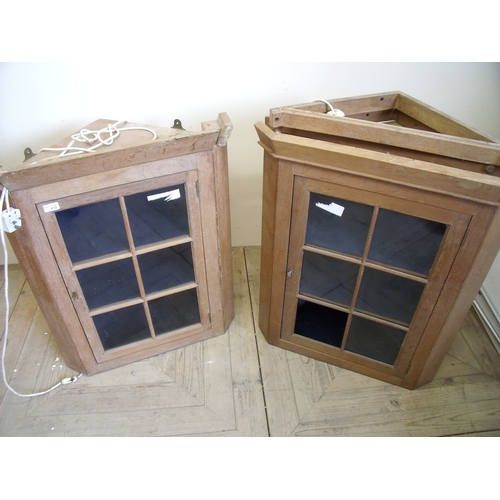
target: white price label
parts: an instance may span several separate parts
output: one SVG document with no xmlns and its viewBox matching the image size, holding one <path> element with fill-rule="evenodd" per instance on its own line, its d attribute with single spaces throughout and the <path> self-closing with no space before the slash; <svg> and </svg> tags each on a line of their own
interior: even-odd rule
<svg viewBox="0 0 500 500">
<path fill-rule="evenodd" d="M 54 202 L 43 206 L 44 212 L 51 212 L 56 211 L 60 209 L 60 206 L 58 202 Z"/>
</svg>

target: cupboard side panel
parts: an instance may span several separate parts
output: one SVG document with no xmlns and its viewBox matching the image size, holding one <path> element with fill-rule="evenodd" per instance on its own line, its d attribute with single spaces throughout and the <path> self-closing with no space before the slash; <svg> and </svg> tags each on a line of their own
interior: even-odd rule
<svg viewBox="0 0 500 500">
<path fill-rule="evenodd" d="M 279 163 L 276 194 L 276 211 L 273 230 L 274 234 L 273 259 L 271 271 L 272 275 L 272 286 L 270 299 L 269 330 L 269 338 L 272 343 L 276 343 L 281 336 L 282 328 L 284 297 L 288 262 L 287 258 L 290 241 L 293 189 L 294 177 L 293 164 L 286 161 L 280 160 Z"/>
<path fill-rule="evenodd" d="M 439 302 L 418 348 L 410 370 L 405 378 L 405 387 L 408 383 L 410 388 L 419 387 L 432 381 L 452 343 L 482 284 L 497 254 L 500 243 L 500 215 L 498 207 L 480 207 L 458 254 L 449 277 L 443 291 Z M 481 242 L 480 247 L 476 242 Z"/>
<path fill-rule="evenodd" d="M 264 151 L 263 188 L 263 205 L 262 212 L 261 245 L 260 283 L 259 327 L 266 338 L 269 342 L 269 322 L 271 303 L 274 244 L 276 213 L 276 204 L 279 161 L 266 151 Z"/>
<path fill-rule="evenodd" d="M 230 213 L 230 204 L 229 185 L 228 168 L 227 145 L 214 147 L 215 192 L 217 212 L 217 223 L 219 239 L 219 256 L 221 271 L 223 302 L 224 328 L 226 331 L 234 317 L 234 300 L 233 281 L 232 258 L 231 226 Z"/>
<path fill-rule="evenodd" d="M 15 206 L 21 210 L 23 221 L 23 230 L 9 234 L 9 240 L 21 266 L 28 282 L 33 291 L 39 306 L 52 334 L 61 350 L 64 358 L 70 368 L 89 374 L 95 373 L 97 369 L 96 362 L 76 314 L 45 233 L 41 225 L 38 214 L 28 191 L 18 191 L 11 194 Z"/>
<path fill-rule="evenodd" d="M 221 263 L 219 259 L 219 248 L 217 226 L 217 216 L 215 191 L 214 162 L 212 151 L 199 153 L 197 156 L 201 221 L 202 229 L 200 235 L 191 235 L 195 238 L 200 238 L 203 242 L 204 253 L 205 257 L 206 277 L 207 284 L 211 284 L 208 288 L 212 328 L 214 335 L 220 335 L 225 332 L 224 323 L 224 300 L 222 292 Z"/>
</svg>

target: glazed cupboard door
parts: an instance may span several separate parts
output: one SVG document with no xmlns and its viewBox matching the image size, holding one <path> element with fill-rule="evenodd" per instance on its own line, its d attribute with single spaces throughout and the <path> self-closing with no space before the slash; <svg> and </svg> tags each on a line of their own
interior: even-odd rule
<svg viewBox="0 0 500 500">
<path fill-rule="evenodd" d="M 209 308 L 203 250 L 199 200 L 197 196 L 197 171 L 186 172 L 63 198 L 38 204 L 38 209 L 64 280 L 97 362 L 104 361 L 129 354 L 138 350 L 171 341 L 175 338 L 189 336 L 210 328 Z"/>
<path fill-rule="evenodd" d="M 367 367 L 394 377 L 403 377 L 428 321 L 466 231 L 470 216 L 437 207 L 349 187 L 297 176 L 294 182 L 291 228 L 281 338 L 286 342 L 320 353 L 325 357 Z"/>
</svg>

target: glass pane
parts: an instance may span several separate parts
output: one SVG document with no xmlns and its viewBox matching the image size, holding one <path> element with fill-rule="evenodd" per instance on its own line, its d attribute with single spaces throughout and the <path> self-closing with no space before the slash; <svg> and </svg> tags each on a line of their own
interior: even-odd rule
<svg viewBox="0 0 500 500">
<path fill-rule="evenodd" d="M 348 315 L 349 314 L 303 300 L 298 301 L 296 320 L 294 332 L 299 335 L 337 347 L 341 346 Z"/>
<path fill-rule="evenodd" d="M 125 198 L 129 218 L 135 246 L 137 247 L 180 236 L 189 235 L 189 228 L 184 185 L 179 185 L 171 187 L 164 188 L 149 192 L 129 196 Z"/>
<path fill-rule="evenodd" d="M 177 246 L 137 256 L 146 292 L 151 293 L 167 289 L 179 285 L 194 281 L 194 273 L 192 256 L 190 243 Z"/>
<path fill-rule="evenodd" d="M 303 258 L 303 266 L 301 276 L 300 292 L 349 306 L 351 302 L 359 269 L 358 265 L 311 252 L 305 250 Z"/>
<path fill-rule="evenodd" d="M 140 293 L 132 261 L 130 258 L 118 261 L 109 263 L 78 271 L 76 273 L 78 279 L 88 305 L 91 310 L 106 305 L 128 299 L 139 297 Z"/>
<path fill-rule="evenodd" d="M 361 311 L 370 312 L 406 324 L 410 323 L 424 289 L 425 285 L 415 281 L 372 269 L 365 268 L 358 297 L 356 303 L 356 309 Z"/>
<path fill-rule="evenodd" d="M 95 325 L 103 346 L 105 350 L 122 346 L 146 339 L 150 338 L 150 334 L 143 304 L 137 305 L 114 311 L 93 317 Z"/>
<path fill-rule="evenodd" d="M 381 209 L 378 216 L 368 259 L 421 274 L 428 275 L 437 254 L 447 226 L 444 224 L 416 217 Z"/>
<path fill-rule="evenodd" d="M 356 256 L 361 256 L 364 250 L 368 231 L 373 211 L 372 207 L 311 192 L 306 235 L 306 243 L 312 245 Z M 342 215 L 336 215 L 322 208 L 328 206 L 332 203 L 344 208 Z M 317 203 L 322 204 L 317 207 Z"/>
<path fill-rule="evenodd" d="M 73 263 L 129 249 L 119 202 L 117 199 L 91 204 L 56 212 L 56 217 L 70 257 Z"/>
<path fill-rule="evenodd" d="M 395 361 L 402 345 L 406 332 L 381 324 L 358 317 L 353 317 L 349 331 L 345 349 L 351 352 L 392 365 Z"/>
<path fill-rule="evenodd" d="M 177 329 L 200 323 L 200 319 L 196 289 L 192 289 L 183 292 L 163 297 L 149 302 L 150 311 L 156 335 L 169 332 Z"/>
</svg>

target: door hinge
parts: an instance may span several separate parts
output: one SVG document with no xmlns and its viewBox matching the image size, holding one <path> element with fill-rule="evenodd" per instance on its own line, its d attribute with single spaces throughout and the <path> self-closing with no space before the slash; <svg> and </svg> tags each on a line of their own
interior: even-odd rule
<svg viewBox="0 0 500 500">
<path fill-rule="evenodd" d="M 199 182 L 200 181 L 196 180 L 195 185 L 196 193 L 198 198 L 200 197 L 200 193 Z"/>
</svg>

